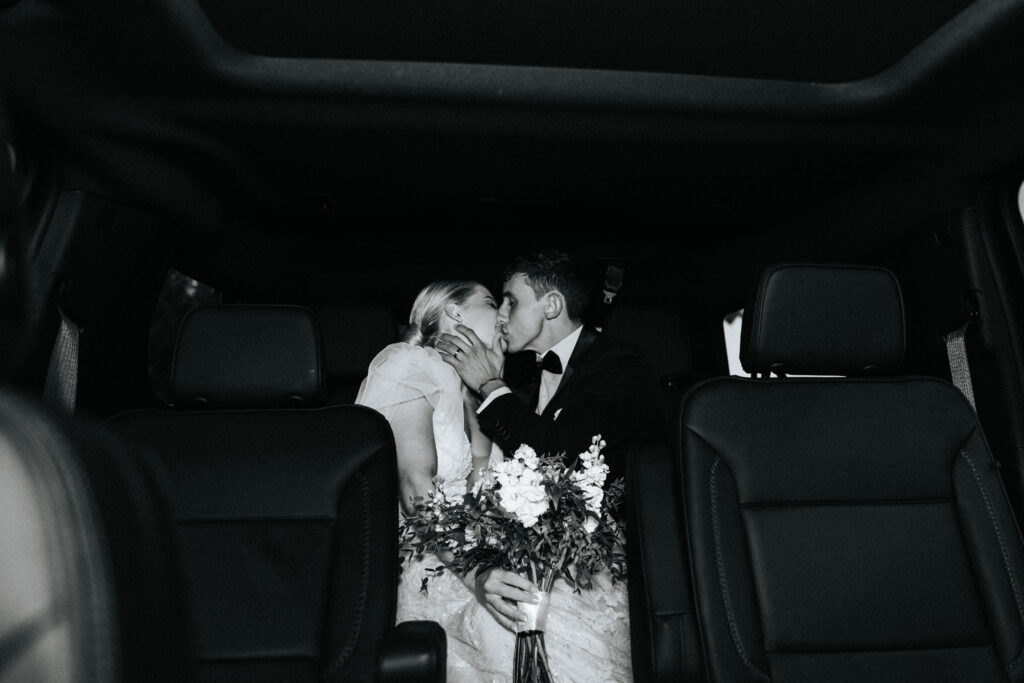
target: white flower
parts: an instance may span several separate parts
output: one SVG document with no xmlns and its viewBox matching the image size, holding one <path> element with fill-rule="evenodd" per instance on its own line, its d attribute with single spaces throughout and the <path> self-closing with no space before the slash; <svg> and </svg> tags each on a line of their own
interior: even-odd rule
<svg viewBox="0 0 1024 683">
<path fill-rule="evenodd" d="M 453 485 L 446 482 L 444 478 L 440 477 L 434 477 L 433 481 L 435 488 L 432 497 L 432 505 L 436 513 L 441 516 L 443 506 L 450 506 L 459 502 L 462 496 L 456 483 L 453 490 Z"/>
<path fill-rule="evenodd" d="M 539 457 L 533 448 L 524 443 L 519 446 L 513 454 L 512 460 L 520 461 L 528 468 L 532 470 L 536 470 L 539 463 Z"/>
<path fill-rule="evenodd" d="M 578 470 L 571 473 L 571 479 L 581 490 L 588 510 L 599 515 L 604 494 L 603 485 L 608 472 L 608 466 L 604 464 L 603 460 L 584 470 Z"/>
<path fill-rule="evenodd" d="M 507 512 L 512 514 L 527 528 L 532 527 L 541 515 L 547 511 L 549 503 L 547 493 L 543 485 L 543 475 L 536 469 L 539 463 L 538 457 L 533 449 L 524 444 L 517 449 L 513 457 L 494 466 L 494 475 L 499 488 L 498 493 L 501 505 Z"/>
<path fill-rule="evenodd" d="M 472 494 L 475 496 L 479 496 L 480 492 L 486 487 L 488 490 L 492 488 L 494 484 L 494 478 L 493 474 L 489 468 L 481 467 L 479 471 L 479 477 L 472 487 Z"/>
<path fill-rule="evenodd" d="M 599 435 L 595 435 L 590 446 L 587 451 L 579 454 L 579 458 L 582 468 L 571 473 L 571 479 L 582 491 L 587 510 L 595 516 L 599 518 L 604 495 L 603 487 L 609 471 L 601 451 L 606 445 Z M 598 520 L 589 516 L 585 523 L 585 528 L 589 534 L 598 526 Z"/>
<path fill-rule="evenodd" d="M 543 486 L 540 475 L 534 472 L 528 471 L 523 477 L 509 487 L 503 486 L 499 493 L 501 505 L 506 511 L 515 515 L 526 528 L 530 528 L 537 522 L 538 518 L 546 512 L 549 506 L 547 493 Z"/>
<path fill-rule="evenodd" d="M 601 470 L 602 474 L 602 478 L 600 482 L 603 486 L 603 477 L 607 475 L 607 467 L 604 463 L 604 457 L 601 452 L 605 445 L 605 441 L 601 439 L 599 434 L 593 438 L 593 443 L 586 452 L 580 453 L 579 458 L 584 470 L 587 471 L 595 470 L 595 472 L 592 476 L 596 478 L 598 476 L 596 470 Z"/>
<path fill-rule="evenodd" d="M 586 498 L 586 505 L 588 510 L 596 515 L 600 514 L 601 507 L 603 500 L 604 492 L 603 488 L 594 486 L 596 487 L 587 487 L 584 489 Z"/>
<path fill-rule="evenodd" d="M 599 459 L 591 463 L 580 470 L 576 470 L 572 472 L 571 477 L 573 481 L 582 485 L 602 487 L 604 484 L 609 470 L 608 466 L 604 463 L 603 456 Z"/>
<path fill-rule="evenodd" d="M 497 464 L 493 468 L 495 478 L 498 484 L 503 486 L 509 481 L 517 479 L 520 477 L 525 469 L 523 462 L 515 458 L 505 460 Z"/>
</svg>

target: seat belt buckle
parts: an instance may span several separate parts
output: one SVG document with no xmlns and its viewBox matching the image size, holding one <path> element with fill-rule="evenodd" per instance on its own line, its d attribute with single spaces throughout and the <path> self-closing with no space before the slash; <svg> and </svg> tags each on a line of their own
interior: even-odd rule
<svg viewBox="0 0 1024 683">
<path fill-rule="evenodd" d="M 608 305 L 612 303 L 623 282 L 624 268 L 615 265 L 609 264 L 606 269 L 603 293 L 604 297 L 603 303 Z"/>
</svg>

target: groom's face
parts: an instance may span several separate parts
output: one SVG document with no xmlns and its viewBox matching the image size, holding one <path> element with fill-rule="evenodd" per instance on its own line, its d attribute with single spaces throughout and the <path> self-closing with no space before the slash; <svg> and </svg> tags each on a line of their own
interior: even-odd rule
<svg viewBox="0 0 1024 683">
<path fill-rule="evenodd" d="M 503 284 L 503 300 L 498 313 L 498 322 L 507 343 L 507 353 L 514 353 L 525 350 L 546 351 L 546 349 L 537 348 L 536 344 L 543 330 L 545 319 L 543 301 L 538 299 L 523 274 L 515 274 Z"/>
</svg>

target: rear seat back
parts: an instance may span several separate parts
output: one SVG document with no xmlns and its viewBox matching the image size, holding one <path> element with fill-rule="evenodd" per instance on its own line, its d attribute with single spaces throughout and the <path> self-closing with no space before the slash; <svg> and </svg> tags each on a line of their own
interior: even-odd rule
<svg viewBox="0 0 1024 683">
<path fill-rule="evenodd" d="M 703 377 L 694 373 L 690 335 L 686 320 L 680 312 L 668 308 L 617 303 L 608 309 L 603 330 L 636 346 L 653 364 L 663 390 L 663 398 L 668 424 L 674 423 L 678 416 L 678 409 L 682 397 L 689 388 Z"/>
<path fill-rule="evenodd" d="M 397 577 L 397 477 L 393 438 L 387 421 L 373 410 L 358 406 L 321 407 L 324 397 L 317 330 L 311 310 L 295 307 L 215 306 L 194 309 L 183 322 L 173 368 L 174 410 L 137 410 L 110 418 L 109 426 L 126 437 L 148 468 L 166 482 L 188 594 L 187 606 L 194 637 L 193 659 L 198 680 L 374 680 L 379 644 L 394 626 Z"/>
<path fill-rule="evenodd" d="M 688 330 L 683 316 L 675 310 L 649 306 L 620 304 L 609 308 L 603 330 L 620 338 L 630 340 L 642 350 L 655 367 L 664 384 L 668 384 L 688 375 L 693 370 Z"/>
<path fill-rule="evenodd" d="M 979 681 L 1024 680 L 1024 545 L 1007 501 L 997 467 L 971 407 L 950 383 L 932 378 L 895 377 L 904 352 L 902 299 L 894 275 L 882 269 L 786 264 L 768 270 L 744 320 L 743 367 L 753 374 L 859 375 L 839 378 L 717 379 L 702 383 L 687 396 L 682 409 L 680 433 L 686 526 L 690 543 L 697 610 L 710 681 Z"/>
<path fill-rule="evenodd" d="M 348 404 L 354 401 L 371 361 L 382 348 L 399 340 L 399 330 L 394 318 L 389 310 L 381 306 L 351 303 L 337 303 L 316 307 L 316 318 L 320 329 L 324 359 L 325 378 L 329 404 Z"/>
</svg>

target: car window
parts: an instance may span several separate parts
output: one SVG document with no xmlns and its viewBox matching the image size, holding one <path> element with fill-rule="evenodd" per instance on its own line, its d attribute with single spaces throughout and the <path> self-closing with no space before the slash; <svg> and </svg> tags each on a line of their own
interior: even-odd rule
<svg viewBox="0 0 1024 683">
<path fill-rule="evenodd" d="M 750 377 L 749 373 L 745 372 L 740 361 L 740 341 L 742 322 L 743 308 L 726 315 L 723 319 L 723 329 L 730 376 Z"/>
</svg>

